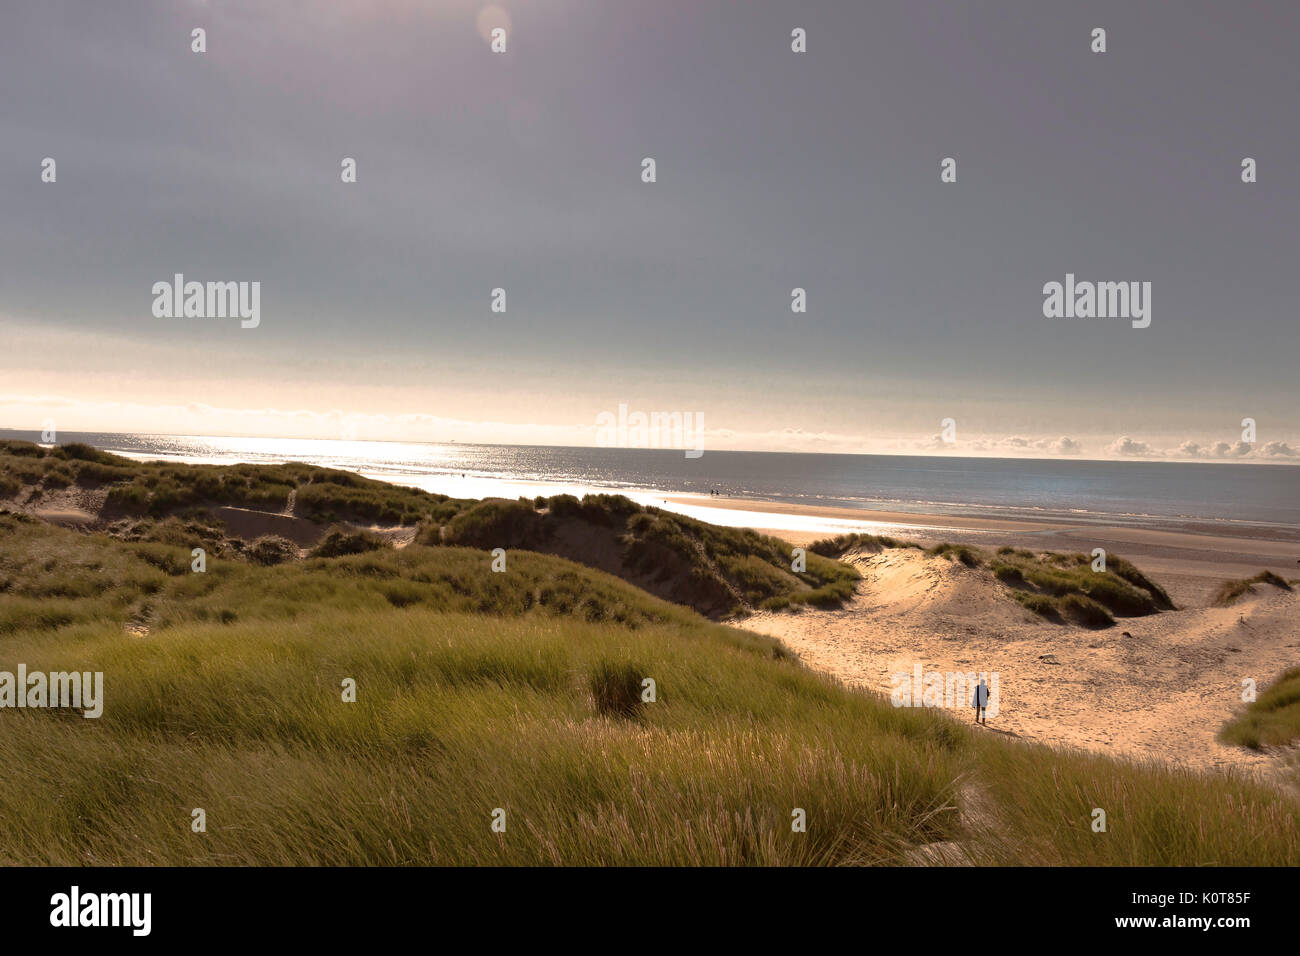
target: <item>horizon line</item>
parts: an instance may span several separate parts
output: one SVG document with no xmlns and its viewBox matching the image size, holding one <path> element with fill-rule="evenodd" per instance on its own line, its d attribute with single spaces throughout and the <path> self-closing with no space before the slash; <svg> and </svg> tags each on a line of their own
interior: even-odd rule
<svg viewBox="0 0 1300 956">
<path fill-rule="evenodd" d="M 705 449 L 706 454 L 754 454 L 817 455 L 851 457 L 887 457 L 1006 461 L 1062 461 L 1145 464 L 1223 464 L 1300 466 L 1300 460 L 1235 457 L 1194 458 L 1157 455 L 1100 457 L 1081 455 L 1020 455 L 929 452 L 921 450 L 910 452 L 882 451 L 824 451 L 756 449 Z M 205 434 L 189 432 L 142 431 L 82 431 L 75 429 L 60 430 L 66 434 L 205 439 L 242 439 L 266 441 L 308 441 L 347 444 L 359 443 L 445 446 L 449 445 L 509 448 L 539 448 L 611 450 L 681 453 L 683 448 L 641 448 L 604 445 L 577 445 L 540 442 L 522 443 L 480 441 L 401 439 L 333 438 L 282 434 L 273 436 L 253 434 Z M 39 434 L 38 430 L 0 427 L 0 433 Z M 45 447 L 59 447 L 60 442 L 50 443 L 18 438 Z"/>
</svg>

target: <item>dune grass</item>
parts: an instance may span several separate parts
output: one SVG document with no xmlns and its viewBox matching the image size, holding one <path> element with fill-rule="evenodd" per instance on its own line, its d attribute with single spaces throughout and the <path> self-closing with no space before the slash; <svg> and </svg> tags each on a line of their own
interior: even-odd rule
<svg viewBox="0 0 1300 956">
<path fill-rule="evenodd" d="M 713 623 L 604 574 L 553 556 L 512 551 L 506 573 L 491 572 L 491 556 L 481 549 L 419 545 L 264 566 L 217 557 L 194 574 L 185 548 L 83 535 L 10 516 L 0 518 L 0 669 L 103 671 L 104 715 L 93 721 L 69 711 L 0 709 L 0 859 L 12 864 L 114 865 L 605 864 L 823 865 L 904 862 L 918 845 L 954 841 L 980 863 L 1280 864 L 1300 859 L 1300 812 L 1294 799 L 1232 776 L 1209 777 L 1055 751 L 977 733 L 938 712 L 900 708 L 805 669 L 777 641 Z M 1108 832 L 1091 832 L 1092 807 L 1108 810 Z M 207 832 L 190 830 L 195 807 L 206 812 Z M 807 833 L 790 828 L 795 809 L 806 811 Z M 644 678 L 655 681 L 656 701 L 640 698 Z M 505 810 L 506 832 L 490 829 L 496 809 Z M 356 681 L 356 703 L 342 699 L 346 678 Z M 134 637 L 123 625 L 144 621 L 148 634 Z"/>
<path fill-rule="evenodd" d="M 40 640 L 14 640 L 5 648 L 32 667 L 104 671 L 106 712 L 98 722 L 47 711 L 6 712 L 0 760 L 23 771 L 0 778 L 0 809 L 7 823 L 0 851 L 7 862 L 41 864 L 825 864 L 899 861 L 903 847 L 957 834 L 952 788 L 960 758 L 955 728 L 876 705 L 773 655 L 763 639 L 712 633 L 710 624 L 656 625 L 627 631 L 552 617 L 491 618 L 415 610 L 385 615 L 353 612 L 225 627 L 188 624 L 168 630 L 164 640 L 137 640 L 93 626 L 65 630 L 56 647 Z M 628 691 L 594 691 L 612 680 L 639 684 L 644 673 L 659 684 L 658 702 L 639 705 L 635 721 L 618 710 Z M 790 831 L 795 807 L 808 813 L 808 833 Z M 207 814 L 207 833 L 190 832 L 191 809 Z M 341 701 L 344 677 L 357 681 L 357 703 Z M 506 833 L 489 828 L 496 808 L 506 810 Z"/>
<path fill-rule="evenodd" d="M 154 543 L 124 543 L 99 535 L 83 535 L 12 515 L 0 515 L 0 636 L 34 626 L 49 628 L 98 621 L 120 625 L 134 623 L 163 628 L 189 623 L 270 620 L 309 613 L 377 612 L 417 606 L 439 611 L 512 615 L 533 612 L 630 625 L 686 620 L 691 612 L 600 576 L 588 577 L 582 567 L 556 558 L 524 552 L 511 555 L 509 575 L 490 573 L 491 555 L 473 549 L 412 546 L 397 552 L 391 548 L 265 566 L 211 557 L 204 573 L 193 573 L 190 549 Z"/>
<path fill-rule="evenodd" d="M 856 569 L 813 552 L 805 554 L 803 570 L 795 570 L 794 551 L 788 542 L 750 530 L 720 527 L 636 503 L 617 495 L 586 495 L 581 501 L 570 494 L 543 499 L 489 500 L 462 511 L 444 527 L 422 526 L 417 541 L 484 548 L 526 549 L 558 554 L 615 574 L 668 599 L 690 606 L 711 617 L 726 617 L 758 608 L 777 610 L 796 604 L 835 606 L 851 596 L 860 577 Z"/>
<path fill-rule="evenodd" d="M 1024 865 L 1141 866 L 1294 866 L 1300 858 L 1300 802 L 1268 786 L 1231 774 L 1205 774 L 1144 762 L 1115 762 L 1106 757 L 1081 751 L 1045 750 L 1039 746 L 981 736 L 973 742 L 974 763 L 979 769 L 972 776 L 991 808 L 973 844 L 976 862 Z M 1105 832 L 1094 830 L 1095 810 L 1104 810 Z"/>
<path fill-rule="evenodd" d="M 1068 619 L 1089 627 L 1105 627 L 1114 623 L 1114 617 L 1143 616 L 1174 608 L 1165 591 L 1128 561 L 1116 555 L 1106 555 L 1104 571 L 1093 571 L 1091 556 L 1080 553 L 1037 552 L 1005 547 L 998 550 L 989 565 L 996 578 L 1013 589 L 1013 598 L 1031 611 L 1052 620 Z"/>
<path fill-rule="evenodd" d="M 277 465 L 194 465 L 130 460 L 77 443 L 49 448 L 22 441 L 1 441 L 0 446 L 0 496 L 31 505 L 49 492 L 72 486 L 102 492 L 108 533 L 135 542 L 204 547 L 206 554 L 267 564 L 293 559 L 284 543 L 246 541 L 229 533 L 213 510 L 225 506 L 278 513 L 292 509 L 293 516 L 330 527 L 312 554 L 328 558 L 384 546 L 363 527 L 416 525 L 420 544 L 534 550 L 556 554 L 616 574 L 660 596 L 718 618 L 801 604 L 832 607 L 851 596 L 859 576 L 854 568 L 809 552 L 798 571 L 790 544 L 748 529 L 723 528 L 637 504 L 619 495 L 558 496 L 517 500 L 462 500 L 368 479 L 352 473 L 293 462 Z"/>
<path fill-rule="evenodd" d="M 1300 666 L 1287 671 L 1248 704 L 1243 713 L 1230 720 L 1220 732 L 1219 739 L 1226 743 L 1242 746 L 1258 751 L 1268 747 L 1290 746 L 1300 741 Z"/>
<path fill-rule="evenodd" d="M 1114 619 L 1106 607 L 1086 595 L 1069 593 L 1058 598 L 1058 605 L 1064 617 L 1088 627 L 1099 628 L 1114 625 Z"/>
<path fill-rule="evenodd" d="M 1258 574 L 1246 579 L 1224 581 L 1211 598 L 1211 605 L 1218 607 L 1230 606 L 1247 593 L 1255 593 L 1254 584 L 1266 583 L 1283 590 L 1292 591 L 1292 586 L 1287 581 L 1278 575 L 1268 570 L 1262 570 Z"/>
<path fill-rule="evenodd" d="M 979 567 L 985 564 L 985 557 L 979 549 L 970 546 L 945 542 L 936 545 L 926 550 L 926 554 L 945 558 L 956 561 L 968 567 Z"/>
<path fill-rule="evenodd" d="M 294 462 L 275 465 L 210 465 L 136 461 L 76 443 L 47 448 L 29 442 L 0 440 L 0 497 L 14 497 L 26 487 L 33 493 L 72 486 L 91 489 L 106 488 L 106 505 L 118 515 L 164 517 L 186 508 L 223 505 L 278 512 L 287 506 L 291 492 L 295 495 L 295 514 L 325 524 L 341 521 L 412 525 L 424 520 L 445 521 L 472 503 L 361 477 L 353 473 Z"/>
<path fill-rule="evenodd" d="M 328 558 L 354 554 L 360 554 L 387 549 L 391 546 L 384 538 L 366 531 L 351 531 L 345 528 L 331 527 L 311 551 L 311 556 Z"/>
<path fill-rule="evenodd" d="M 914 542 L 900 540 L 887 535 L 875 535 L 864 533 L 849 533 L 815 541 L 809 546 L 808 550 L 828 558 L 838 558 L 853 550 L 879 551 L 885 548 L 905 548 L 922 549 L 921 545 Z"/>
</svg>

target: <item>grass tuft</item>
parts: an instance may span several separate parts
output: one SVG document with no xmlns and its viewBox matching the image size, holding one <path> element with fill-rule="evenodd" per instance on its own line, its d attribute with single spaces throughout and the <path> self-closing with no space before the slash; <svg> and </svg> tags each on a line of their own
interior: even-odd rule
<svg viewBox="0 0 1300 956">
<path fill-rule="evenodd" d="M 603 658 L 594 665 L 590 675 L 589 683 L 597 712 L 605 716 L 629 719 L 640 718 L 644 705 L 642 698 L 642 669 L 625 662 L 615 663 Z"/>
<path fill-rule="evenodd" d="M 914 542 L 904 541 L 885 535 L 874 535 L 863 533 L 850 533 L 816 541 L 809 545 L 808 550 L 828 558 L 838 558 L 853 550 L 863 550 L 875 552 L 888 548 L 898 548 L 921 549 L 921 545 Z"/>
<path fill-rule="evenodd" d="M 1285 672 L 1246 707 L 1245 712 L 1231 719 L 1220 732 L 1219 739 L 1226 743 L 1242 746 L 1258 751 L 1270 747 L 1290 746 L 1300 740 L 1300 666 Z"/>
<path fill-rule="evenodd" d="M 1262 570 L 1251 578 L 1225 581 L 1219 587 L 1211 598 L 1211 605 L 1218 607 L 1230 606 L 1247 593 L 1255 593 L 1254 584 L 1266 583 L 1283 590 L 1289 591 L 1293 590 L 1292 586 L 1284 579 L 1269 570 Z"/>
<path fill-rule="evenodd" d="M 965 545 L 949 543 L 945 542 L 929 548 L 926 553 L 933 556 L 940 556 L 951 560 L 955 560 L 968 567 L 980 567 L 984 562 L 984 557 L 978 549 Z"/>
</svg>

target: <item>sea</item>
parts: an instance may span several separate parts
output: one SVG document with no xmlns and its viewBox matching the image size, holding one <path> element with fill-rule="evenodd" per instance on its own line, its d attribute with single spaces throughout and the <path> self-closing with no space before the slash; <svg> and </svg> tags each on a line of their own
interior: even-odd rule
<svg viewBox="0 0 1300 956">
<path fill-rule="evenodd" d="M 1180 529 L 1248 536 L 1288 536 L 1300 528 L 1300 466 L 1213 462 L 1122 461 L 710 451 L 690 459 L 680 450 L 643 449 L 59 432 L 59 443 L 80 442 L 130 458 L 197 463 L 274 463 L 294 460 L 355 472 L 365 476 L 461 498 L 614 493 L 723 524 L 833 531 L 880 528 L 864 512 L 1003 518 Z M 774 514 L 708 507 L 714 492 L 728 498 L 782 504 L 862 510 L 865 520 Z M 39 440 L 37 433 L 0 430 L 0 437 Z"/>
</svg>

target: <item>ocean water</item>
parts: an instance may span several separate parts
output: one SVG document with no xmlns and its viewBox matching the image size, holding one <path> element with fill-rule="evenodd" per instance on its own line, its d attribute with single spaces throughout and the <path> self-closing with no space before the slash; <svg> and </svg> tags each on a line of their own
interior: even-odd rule
<svg viewBox="0 0 1300 956">
<path fill-rule="evenodd" d="M 59 433 L 60 442 L 81 441 L 129 457 L 215 463 L 304 461 L 460 497 L 513 496 L 562 493 L 618 492 L 643 502 L 662 504 L 665 495 L 702 495 L 706 507 L 710 489 L 731 496 L 783 503 L 958 516 L 1011 517 L 1169 527 L 1208 525 L 1219 531 L 1300 528 L 1300 466 L 1256 464 L 1007 459 L 707 451 L 699 459 L 686 459 L 681 451 L 629 449 L 242 438 L 94 433 Z M 34 433 L 0 432 L 0 437 L 37 439 Z M 850 527 L 851 523 L 821 521 L 821 528 Z M 727 523 L 753 523 L 743 511 Z M 691 514 L 699 508 L 674 506 Z M 722 512 L 710 509 L 709 521 Z"/>
</svg>

